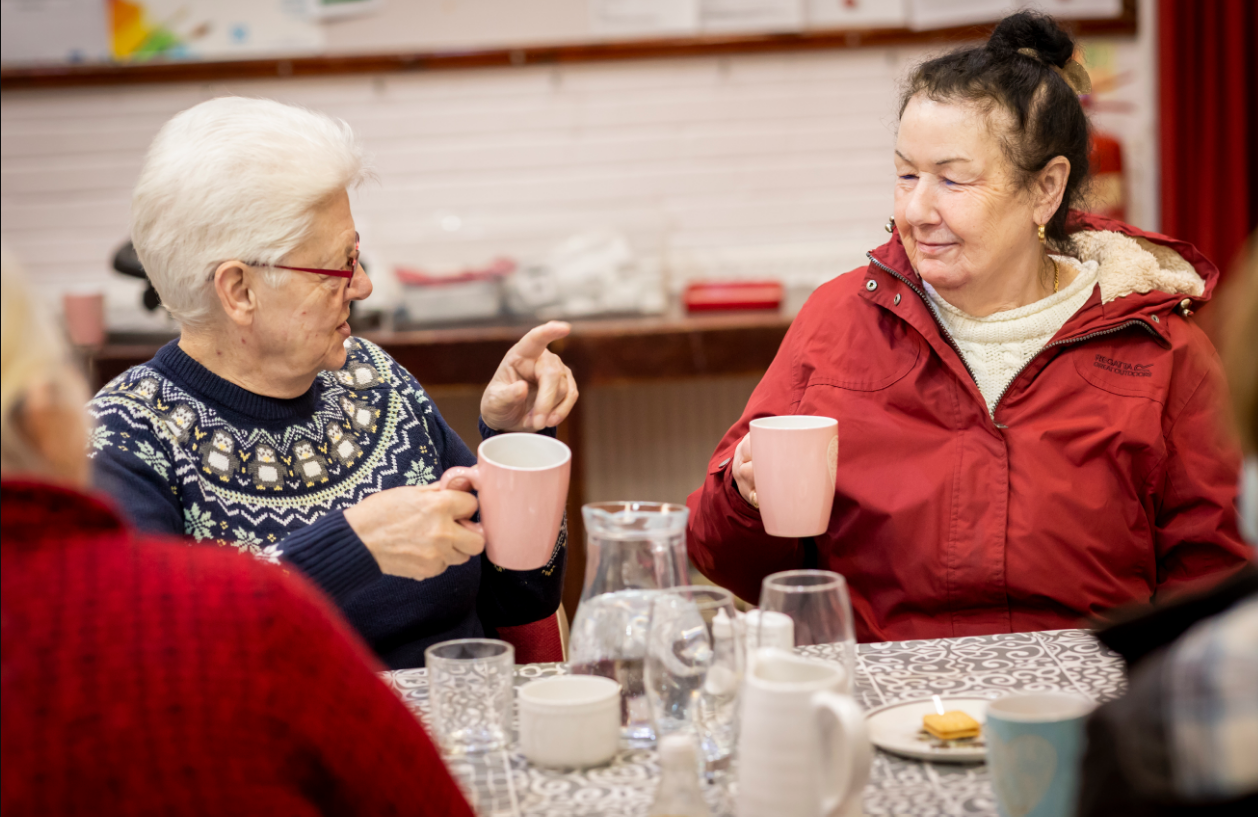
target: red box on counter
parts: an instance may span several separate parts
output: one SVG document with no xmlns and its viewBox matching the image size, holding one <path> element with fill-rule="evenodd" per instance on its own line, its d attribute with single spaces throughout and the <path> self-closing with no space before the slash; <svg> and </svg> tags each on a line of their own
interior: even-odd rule
<svg viewBox="0 0 1258 817">
<path fill-rule="evenodd" d="M 690 283 L 684 291 L 683 302 L 688 313 L 711 311 L 775 311 L 780 308 L 783 297 L 783 286 L 779 281 L 764 280 L 760 281 L 701 281 Z"/>
</svg>

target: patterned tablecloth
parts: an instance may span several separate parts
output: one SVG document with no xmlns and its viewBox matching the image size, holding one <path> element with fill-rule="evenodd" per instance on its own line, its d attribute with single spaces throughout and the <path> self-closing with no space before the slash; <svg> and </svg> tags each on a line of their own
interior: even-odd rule
<svg viewBox="0 0 1258 817">
<path fill-rule="evenodd" d="M 1061 631 L 867 644 L 859 645 L 856 696 L 866 708 L 935 694 L 999 696 L 1013 690 L 1037 691 L 1066 690 L 1081 693 L 1099 702 L 1118 696 L 1126 686 L 1121 660 L 1084 630 Z M 474 759 L 451 758 L 447 761 L 480 815 L 537 815 L 546 817 L 645 816 L 654 793 L 659 768 L 654 750 L 628 750 L 606 766 L 578 772 L 560 772 L 532 767 L 517 751 L 505 751 Z M 877 751 L 863 799 L 866 815 L 993 815 L 997 812 L 985 764 L 955 765 L 908 760 Z M 422 718 L 427 714 L 427 678 L 423 669 L 385 672 L 385 679 Z M 707 787 L 714 815 L 732 814 L 732 780 Z M 561 664 L 536 664 L 517 667 L 517 686 L 535 678 L 565 672 Z M 805 652 L 824 658 L 833 656 L 826 647 L 804 648 Z"/>
</svg>

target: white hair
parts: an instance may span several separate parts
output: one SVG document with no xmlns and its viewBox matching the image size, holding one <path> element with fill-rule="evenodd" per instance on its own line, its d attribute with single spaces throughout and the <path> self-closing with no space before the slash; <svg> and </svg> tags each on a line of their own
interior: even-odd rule
<svg viewBox="0 0 1258 817">
<path fill-rule="evenodd" d="M 130 233 L 140 259 L 164 306 L 184 327 L 204 324 L 217 304 L 213 288 L 213 271 L 223 262 L 233 260 L 260 265 L 276 264 L 308 238 L 315 207 L 333 194 L 353 187 L 366 176 L 361 150 L 348 124 L 317 112 L 264 99 L 225 97 L 204 102 L 176 115 L 162 127 L 151 146 L 133 194 Z M 267 280 L 275 286 L 283 272 L 274 271 Z"/>
</svg>

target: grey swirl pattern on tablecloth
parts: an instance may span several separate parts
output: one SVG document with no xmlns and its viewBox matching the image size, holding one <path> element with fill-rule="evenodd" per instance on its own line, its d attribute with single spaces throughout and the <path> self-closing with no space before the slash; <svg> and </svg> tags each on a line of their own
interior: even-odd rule
<svg viewBox="0 0 1258 817">
<path fill-rule="evenodd" d="M 1084 630 L 1059 631 L 881 643 L 859 645 L 855 695 L 866 709 L 934 694 L 997 697 L 1013 691 L 1073 691 L 1102 703 L 1121 694 L 1126 685 L 1121 659 Z M 515 749 L 475 758 L 447 758 L 448 765 L 480 815 L 535 815 L 539 817 L 642 817 L 650 806 L 659 772 L 654 750 L 626 750 L 606 767 L 566 772 L 532 767 Z M 935 764 L 901 758 L 878 751 L 864 795 L 864 810 L 867 815 L 996 815 L 996 807 L 986 765 Z M 384 673 L 385 679 L 419 717 L 426 718 L 428 685 L 425 670 L 403 670 Z M 714 815 L 732 815 L 735 773 L 707 789 Z M 516 686 L 542 676 L 564 673 L 562 664 L 536 664 L 517 667 Z M 800 651 L 827 660 L 838 660 L 837 647 L 805 647 Z"/>
</svg>

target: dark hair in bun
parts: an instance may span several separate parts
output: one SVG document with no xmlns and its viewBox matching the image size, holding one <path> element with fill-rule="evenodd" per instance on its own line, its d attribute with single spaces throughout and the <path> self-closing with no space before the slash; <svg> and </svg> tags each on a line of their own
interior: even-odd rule
<svg viewBox="0 0 1258 817">
<path fill-rule="evenodd" d="M 1063 156 L 1071 162 L 1062 205 L 1046 225 L 1046 236 L 1060 248 L 1069 246 L 1066 222 L 1069 207 L 1080 200 L 1082 185 L 1088 173 L 1089 136 L 1087 119 L 1074 89 L 1052 68 L 1065 66 L 1076 48 L 1073 39 L 1048 15 L 1024 11 L 1002 19 L 984 46 L 961 49 L 919 65 L 909 79 L 901 96 L 900 116 L 912 97 L 922 94 L 934 101 L 967 101 L 1000 108 L 1008 114 L 1012 122 L 1001 140 L 1004 152 L 1026 184 L 1056 156 Z"/>
</svg>

